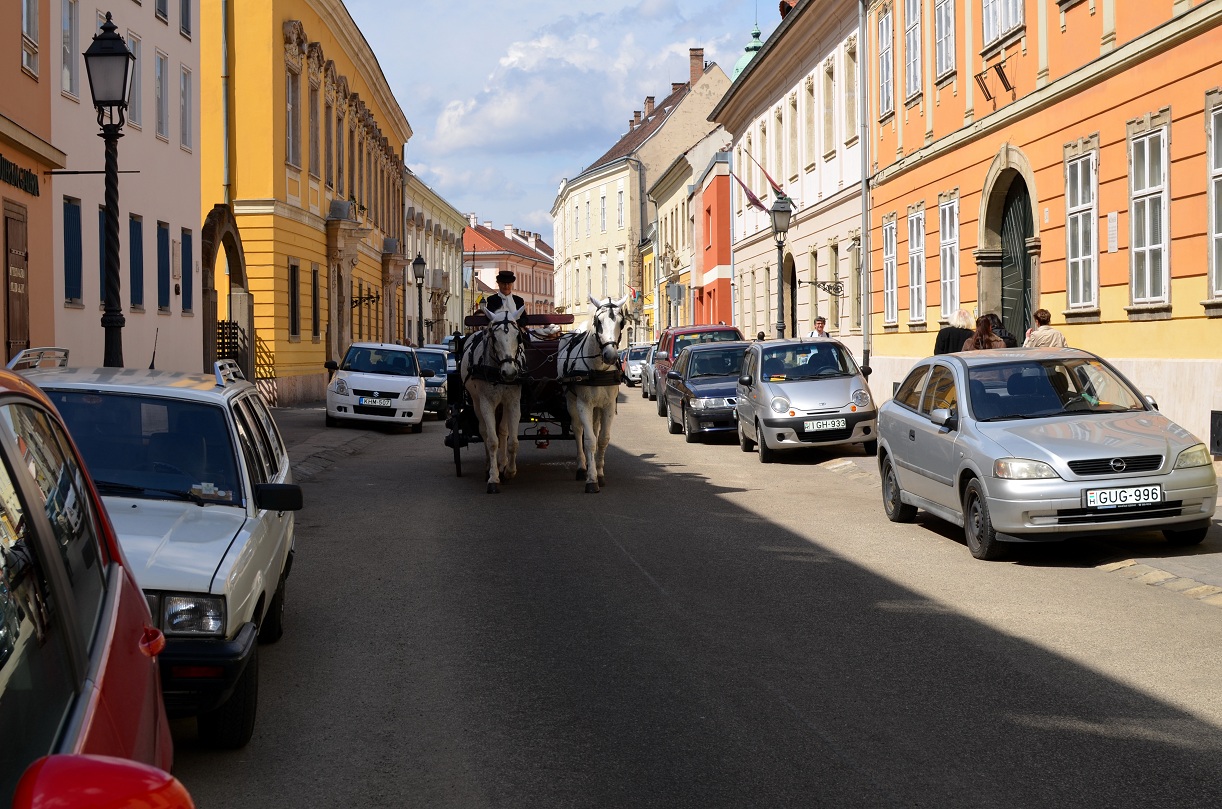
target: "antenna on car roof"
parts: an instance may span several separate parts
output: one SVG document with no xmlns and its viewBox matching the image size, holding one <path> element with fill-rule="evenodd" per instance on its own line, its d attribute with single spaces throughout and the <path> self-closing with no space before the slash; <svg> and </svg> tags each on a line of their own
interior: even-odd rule
<svg viewBox="0 0 1222 809">
<path fill-rule="evenodd" d="M 149 370 L 155 370 L 155 358 L 159 333 L 159 327 L 155 331 L 154 348 L 153 346 L 152 356 L 149 367 Z"/>
</svg>

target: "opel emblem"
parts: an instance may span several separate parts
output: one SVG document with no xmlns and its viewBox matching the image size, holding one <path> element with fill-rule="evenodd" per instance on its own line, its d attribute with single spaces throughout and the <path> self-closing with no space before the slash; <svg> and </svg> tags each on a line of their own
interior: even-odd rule
<svg viewBox="0 0 1222 809">
<path fill-rule="evenodd" d="M 1110 465 L 1112 470 L 1117 473 L 1124 472 L 1127 466 L 1126 462 L 1121 458 L 1116 458 L 1111 460 Z"/>
</svg>

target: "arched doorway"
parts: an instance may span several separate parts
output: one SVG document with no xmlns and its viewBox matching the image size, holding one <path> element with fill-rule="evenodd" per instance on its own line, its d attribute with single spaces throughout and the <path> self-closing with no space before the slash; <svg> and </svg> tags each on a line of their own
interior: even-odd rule
<svg viewBox="0 0 1222 809">
<path fill-rule="evenodd" d="M 1000 315 L 1007 330 L 1020 337 L 1031 324 L 1031 313 L 1038 307 L 1040 255 L 1039 221 L 1034 212 L 1038 198 L 1034 174 L 1024 153 L 1017 147 L 1007 144 L 1001 148 L 990 166 L 982 190 L 977 249 L 974 253 L 977 271 L 978 314 L 995 313 Z"/>
<path fill-rule="evenodd" d="M 799 337 L 799 321 L 797 308 L 798 300 L 797 292 L 799 287 L 796 278 L 796 268 L 793 254 L 787 253 L 784 260 L 784 270 L 783 275 L 785 288 L 786 312 L 786 336 L 794 338 Z"/>
<path fill-rule="evenodd" d="M 205 219 L 201 234 L 201 293 L 203 340 L 203 372 L 210 373 L 217 359 L 223 354 L 238 361 L 248 379 L 254 379 L 253 350 L 253 308 L 246 278 L 244 254 L 241 237 L 234 214 L 228 205 L 216 203 Z M 228 279 L 227 321 L 221 321 L 218 312 L 219 295 L 217 287 L 216 258 L 224 248 L 222 266 Z"/>
<path fill-rule="evenodd" d="M 1016 336 L 1024 333 L 1030 323 L 1033 310 L 1030 265 L 1026 242 L 1030 237 L 1032 228 L 1031 201 L 1024 181 L 1019 176 L 1011 184 L 1004 201 L 1001 230 L 1002 255 L 1001 270 L 1001 316 L 1007 330 Z"/>
</svg>

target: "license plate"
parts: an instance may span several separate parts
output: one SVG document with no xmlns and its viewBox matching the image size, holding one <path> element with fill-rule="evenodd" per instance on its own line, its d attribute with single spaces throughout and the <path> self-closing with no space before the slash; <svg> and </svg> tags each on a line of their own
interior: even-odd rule
<svg viewBox="0 0 1222 809">
<path fill-rule="evenodd" d="M 836 419 L 810 420 L 804 421 L 804 430 L 807 432 L 836 429 L 846 429 L 847 423 L 845 418 L 838 418 Z"/>
<path fill-rule="evenodd" d="M 359 402 L 358 403 L 363 406 L 378 407 L 390 407 L 392 403 L 392 399 L 360 397 Z"/>
<path fill-rule="evenodd" d="M 711 429 L 715 426 L 714 422 L 710 421 L 700 421 L 700 429 Z"/>
<path fill-rule="evenodd" d="M 1149 485 L 1145 486 L 1086 490 L 1084 496 L 1086 508 L 1106 508 L 1130 505 L 1139 505 L 1162 502 L 1163 496 L 1161 485 Z"/>
</svg>

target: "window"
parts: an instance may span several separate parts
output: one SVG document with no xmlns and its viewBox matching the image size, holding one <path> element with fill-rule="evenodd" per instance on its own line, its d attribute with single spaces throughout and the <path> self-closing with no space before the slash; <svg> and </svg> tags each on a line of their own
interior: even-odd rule
<svg viewBox="0 0 1222 809">
<path fill-rule="evenodd" d="M 835 93 L 835 77 L 833 63 L 829 60 L 825 65 L 823 79 L 823 147 L 824 157 L 827 158 L 835 154 L 836 146 L 834 127 Z"/>
<path fill-rule="evenodd" d="M 990 46 L 998 42 L 1010 33 L 1023 25 L 1023 0 L 983 0 L 983 30 L 985 46 Z"/>
<path fill-rule="evenodd" d="M 622 229 L 625 224 L 624 213 L 624 194 L 623 190 L 617 190 L 617 226 Z"/>
<path fill-rule="evenodd" d="M 139 129 L 142 121 L 142 88 L 141 75 L 143 62 L 141 56 L 141 42 L 140 38 L 129 32 L 127 36 L 127 46 L 135 58 L 132 67 L 132 75 L 129 104 L 127 111 L 127 119 L 129 124 Z"/>
<path fill-rule="evenodd" d="M 1131 290 L 1133 303 L 1161 302 L 1167 299 L 1167 282 L 1166 263 L 1167 244 L 1165 223 L 1167 203 L 1165 129 L 1159 128 L 1133 138 L 1131 142 L 1131 165 L 1130 170 L 1132 205 L 1130 220 L 1131 262 Z"/>
<path fill-rule="evenodd" d="M 312 323 L 311 334 L 314 339 L 319 339 L 321 334 L 320 329 L 320 272 L 319 267 L 316 263 L 312 264 L 311 275 L 311 319 Z"/>
<path fill-rule="evenodd" d="M 609 296 L 608 277 L 608 271 L 607 256 L 605 252 L 600 255 L 601 279 L 601 291 L 600 300 Z"/>
<path fill-rule="evenodd" d="M 884 324 L 896 324 L 898 319 L 897 306 L 896 222 L 893 217 L 892 220 L 884 222 L 882 229 L 883 249 Z"/>
<path fill-rule="evenodd" d="M 1211 298 L 1222 298 L 1222 105 L 1214 107 L 1209 116 L 1209 141 L 1210 199 L 1211 211 L 1209 231 L 1210 235 L 1211 270 Z"/>
<path fill-rule="evenodd" d="M 22 0 L 22 68 L 37 76 L 39 67 L 38 51 L 39 45 L 39 14 L 40 0 Z"/>
<path fill-rule="evenodd" d="M 889 7 L 882 12 L 879 18 L 878 28 L 879 46 L 879 112 L 883 117 L 894 112 L 893 93 L 893 46 L 892 11 Z"/>
<path fill-rule="evenodd" d="M 787 135 L 790 178 L 797 179 L 800 165 L 800 158 L 799 149 L 800 145 L 799 130 L 798 95 L 795 93 L 790 95 L 787 114 Z"/>
<path fill-rule="evenodd" d="M 300 337 L 300 275 L 299 264 L 294 260 L 289 262 L 288 271 L 288 301 L 289 333 L 290 337 Z"/>
<path fill-rule="evenodd" d="M 811 166 L 815 163 L 816 148 L 815 117 L 817 108 L 814 78 L 808 76 L 805 82 L 804 103 L 804 136 L 805 140 L 804 161 L 805 166 Z"/>
<path fill-rule="evenodd" d="M 580 235 L 580 210 L 579 205 L 575 205 L 574 208 L 573 237 L 577 239 Z"/>
<path fill-rule="evenodd" d="M 845 130 L 844 135 L 846 142 L 850 142 L 858 136 L 857 129 L 857 79 L 858 67 L 856 46 L 846 48 L 846 61 L 844 74 Z"/>
<path fill-rule="evenodd" d="M 607 229 L 607 209 L 605 192 L 600 197 L 600 231 L 605 233 Z"/>
<path fill-rule="evenodd" d="M 181 272 L 181 295 L 182 299 L 181 306 L 183 312 L 193 312 L 193 235 L 191 230 L 184 228 L 181 232 L 180 262 Z"/>
<path fill-rule="evenodd" d="M 168 20 L 168 0 L 155 0 L 155 15 L 163 21 Z"/>
<path fill-rule="evenodd" d="M 309 172 L 312 177 L 319 178 L 321 165 L 321 151 L 319 121 L 319 88 L 311 83 L 308 91 L 309 137 L 310 161 Z"/>
<path fill-rule="evenodd" d="M 923 322 L 925 318 L 925 286 L 926 280 L 924 246 L 925 229 L 923 208 L 911 212 L 908 217 L 908 257 L 910 277 L 909 281 L 910 303 L 909 322 Z"/>
<path fill-rule="evenodd" d="M 166 85 L 168 78 L 168 56 L 157 50 L 155 58 L 155 104 L 156 114 L 155 131 L 157 136 L 168 140 L 168 89 Z"/>
<path fill-rule="evenodd" d="M 945 409 L 953 411 L 957 409 L 957 397 L 953 374 L 946 366 L 938 365 L 933 368 L 926 386 L 920 409 L 921 414 L 930 416 L 935 409 Z"/>
<path fill-rule="evenodd" d="M 335 150 L 337 195 L 342 199 L 344 195 L 344 133 L 345 129 L 343 116 L 339 115 L 336 119 L 335 124 L 336 146 Z"/>
<path fill-rule="evenodd" d="M 286 162 L 295 167 L 299 168 L 301 164 L 300 145 L 300 120 L 299 75 L 292 70 L 286 68 L 285 124 L 286 144 Z"/>
<path fill-rule="evenodd" d="M 325 152 L 325 182 L 328 187 L 334 187 L 334 134 L 332 105 L 327 103 L 324 110 L 325 134 L 324 146 Z"/>
<path fill-rule="evenodd" d="M 79 47 L 79 0 L 62 0 L 62 57 L 61 90 L 73 96 L 79 96 L 79 66 L 81 57 Z"/>
<path fill-rule="evenodd" d="M 365 186 L 365 150 L 363 144 L 358 144 L 357 153 L 357 174 L 356 199 L 363 209 L 366 207 Z"/>
<path fill-rule="evenodd" d="M 939 217 L 941 316 L 944 321 L 959 307 L 959 222 L 958 197 L 942 202 L 939 206 Z"/>
<path fill-rule="evenodd" d="M 180 32 L 189 38 L 192 34 L 191 19 L 192 13 L 191 4 L 191 0 L 180 0 Z"/>
<path fill-rule="evenodd" d="M 905 0 L 905 98 L 910 99 L 921 93 L 922 88 L 921 73 L 921 0 Z"/>
<path fill-rule="evenodd" d="M 63 201 L 63 233 L 65 300 L 74 303 L 82 302 L 82 276 L 83 260 L 80 200 L 66 197 Z"/>
<path fill-rule="evenodd" d="M 1069 308 L 1095 308 L 1098 283 L 1097 276 L 1095 232 L 1096 226 L 1096 178 L 1095 151 L 1066 162 L 1067 252 L 1067 295 Z"/>
<path fill-rule="evenodd" d="M 829 271 L 830 281 L 834 284 L 838 284 L 840 279 L 839 266 L 840 261 L 839 254 L 839 243 L 834 243 L 829 246 Z M 839 331 L 840 325 L 840 294 L 831 294 L 829 298 L 829 306 L 828 325 L 834 331 Z"/>
<path fill-rule="evenodd" d="M 775 125 L 774 152 L 773 164 L 776 177 L 781 178 L 785 177 L 783 141 L 785 132 L 782 111 L 781 107 L 778 106 L 774 112 Z"/>
<path fill-rule="evenodd" d="M 921 394 L 925 380 L 930 370 L 929 366 L 919 366 L 911 371 L 897 390 L 894 397 L 896 403 L 914 410 L 918 408 Z"/>
<path fill-rule="evenodd" d="M 937 0 L 935 7 L 935 58 L 936 78 L 941 79 L 954 72 L 956 67 L 955 44 L 955 17 L 954 0 Z"/>
<path fill-rule="evenodd" d="M 348 180 L 347 185 L 349 198 L 355 200 L 356 196 L 355 170 L 356 168 L 356 134 L 353 128 L 348 131 Z"/>
<path fill-rule="evenodd" d="M 193 122 L 192 118 L 193 102 L 192 74 L 189 68 L 181 65 L 180 76 L 180 144 L 183 148 L 190 149 L 193 143 Z"/>
<path fill-rule="evenodd" d="M 585 232 L 587 236 L 590 235 L 591 216 L 590 209 L 590 202 L 587 198 L 585 206 L 586 210 L 586 221 Z"/>
<path fill-rule="evenodd" d="M 170 311 L 171 249 L 169 231 L 169 225 L 164 222 L 157 222 L 157 267 L 158 309 L 165 312 Z"/>
<path fill-rule="evenodd" d="M 129 216 L 129 292 L 130 306 L 134 309 L 143 309 L 144 305 L 143 250 L 143 224 L 142 217 L 133 214 Z"/>
</svg>

